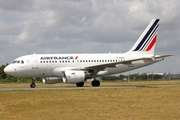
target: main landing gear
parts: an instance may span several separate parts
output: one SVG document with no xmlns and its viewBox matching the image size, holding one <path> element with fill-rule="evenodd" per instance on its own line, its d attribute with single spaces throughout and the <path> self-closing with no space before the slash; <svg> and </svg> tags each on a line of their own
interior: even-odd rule
<svg viewBox="0 0 180 120">
<path fill-rule="evenodd" d="M 84 86 L 84 82 L 79 82 L 81 83 L 76 83 L 76 86 L 79 87 L 83 87 Z"/>
<path fill-rule="evenodd" d="M 97 79 L 96 75 L 93 75 L 93 79 L 94 79 L 91 83 L 92 86 L 95 87 L 99 87 L 100 85 L 100 81 L 98 80 Z"/>
<path fill-rule="evenodd" d="M 93 80 L 91 83 L 92 86 L 95 87 L 99 87 L 100 85 L 100 81 L 98 80 Z M 79 82 L 81 83 L 76 83 L 76 86 L 79 87 L 83 87 L 84 86 L 84 82 Z"/>
<path fill-rule="evenodd" d="M 36 86 L 35 82 L 36 78 L 32 78 L 32 83 L 30 85 L 31 88 L 35 88 Z"/>
<path fill-rule="evenodd" d="M 91 83 L 92 86 L 95 87 L 99 87 L 100 85 L 100 81 L 96 80 L 93 80 Z"/>
</svg>

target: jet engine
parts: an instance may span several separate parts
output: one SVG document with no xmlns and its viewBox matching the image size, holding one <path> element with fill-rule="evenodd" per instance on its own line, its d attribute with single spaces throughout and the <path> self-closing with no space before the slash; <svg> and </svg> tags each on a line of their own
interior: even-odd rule
<svg viewBox="0 0 180 120">
<path fill-rule="evenodd" d="M 42 78 L 42 82 L 45 84 L 53 84 L 58 83 L 62 81 L 63 80 L 57 77 L 45 77 L 47 78 Z"/>
<path fill-rule="evenodd" d="M 73 71 L 64 71 L 63 76 L 62 75 L 63 82 L 68 83 L 77 83 L 84 82 L 85 78 L 85 72 L 83 71 L 75 71 L 71 70 Z"/>
</svg>

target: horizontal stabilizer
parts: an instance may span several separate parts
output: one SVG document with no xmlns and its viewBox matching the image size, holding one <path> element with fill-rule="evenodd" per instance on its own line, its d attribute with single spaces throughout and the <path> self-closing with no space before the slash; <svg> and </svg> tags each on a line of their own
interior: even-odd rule
<svg viewBox="0 0 180 120">
<path fill-rule="evenodd" d="M 173 55 L 157 55 L 154 57 L 158 59 L 159 58 L 164 58 L 172 56 L 175 56 Z"/>
</svg>

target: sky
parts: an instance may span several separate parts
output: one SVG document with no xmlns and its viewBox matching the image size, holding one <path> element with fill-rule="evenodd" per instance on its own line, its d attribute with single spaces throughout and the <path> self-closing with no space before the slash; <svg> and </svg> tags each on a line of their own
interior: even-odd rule
<svg viewBox="0 0 180 120">
<path fill-rule="evenodd" d="M 15 0 L 0 0 L 0 65 L 13 62 L 11 61 L 20 56 L 35 53 L 33 52 L 46 54 L 61 53 L 107 53 L 111 51 L 111 53 L 127 52 L 133 45 L 152 19 L 159 18 L 160 22 L 157 41 L 156 45 L 155 54 L 159 54 L 163 55 L 168 54 L 173 54 L 174 56 L 166 59 L 158 63 L 128 72 L 129 73 L 145 73 L 149 72 L 160 73 L 180 73 L 180 23 L 179 25 L 180 17 L 180 0 Z"/>
</svg>

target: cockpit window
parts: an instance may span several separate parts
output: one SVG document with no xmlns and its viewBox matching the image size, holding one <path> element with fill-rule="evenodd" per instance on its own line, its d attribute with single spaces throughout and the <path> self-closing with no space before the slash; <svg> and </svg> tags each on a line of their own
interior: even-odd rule
<svg viewBox="0 0 180 120">
<path fill-rule="evenodd" d="M 16 61 L 16 60 L 12 62 L 14 63 L 18 62 Z"/>
<path fill-rule="evenodd" d="M 22 60 L 15 60 L 15 62 L 14 60 L 12 64 L 24 64 L 24 61 Z"/>
</svg>

